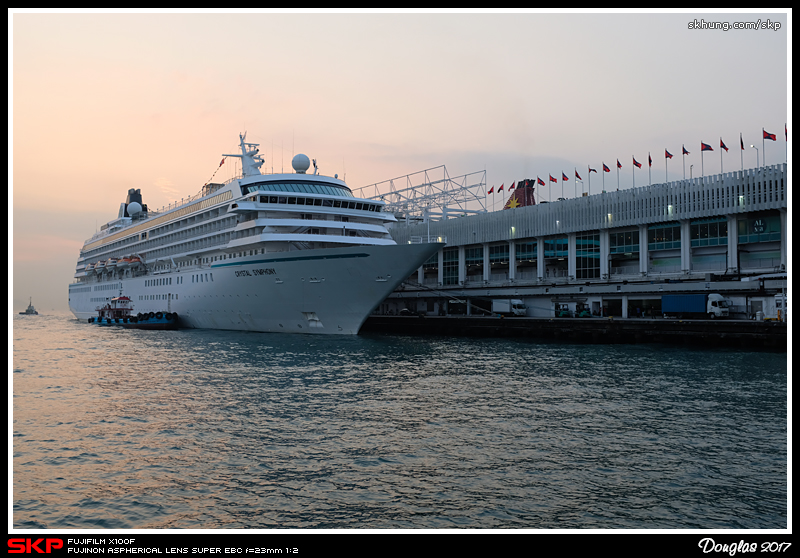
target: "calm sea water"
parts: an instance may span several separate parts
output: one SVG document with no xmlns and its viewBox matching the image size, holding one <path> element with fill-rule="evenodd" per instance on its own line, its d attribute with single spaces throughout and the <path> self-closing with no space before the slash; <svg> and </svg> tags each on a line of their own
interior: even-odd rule
<svg viewBox="0 0 800 558">
<path fill-rule="evenodd" d="M 396 336 L 323 337 L 193 330 L 154 332 L 101 328 L 65 316 L 13 316 L 13 528 L 26 529 L 422 528 L 667 529 L 787 528 L 787 355 L 729 350 L 704 350 L 651 345 L 609 346 L 560 344 L 523 340 L 435 338 Z"/>
</svg>

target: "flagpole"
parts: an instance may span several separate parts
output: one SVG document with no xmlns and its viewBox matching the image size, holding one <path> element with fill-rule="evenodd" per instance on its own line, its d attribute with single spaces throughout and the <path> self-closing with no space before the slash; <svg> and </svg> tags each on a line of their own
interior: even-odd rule
<svg viewBox="0 0 800 558">
<path fill-rule="evenodd" d="M 740 153 L 741 167 L 742 172 L 743 170 L 743 155 L 744 147 L 743 142 L 742 135 L 740 132 Z"/>
<path fill-rule="evenodd" d="M 704 167 L 703 144 L 701 141 L 701 176 L 704 177 Z"/>
<path fill-rule="evenodd" d="M 648 152 L 648 177 L 649 185 L 652 185 L 651 172 L 652 162 L 650 152 Z"/>
<path fill-rule="evenodd" d="M 685 157 L 686 151 L 684 146 L 682 146 L 682 151 L 683 171 L 683 178 L 685 181 Z"/>
<path fill-rule="evenodd" d="M 765 131 L 762 127 L 762 152 L 766 155 L 765 150 Z M 766 156 L 763 159 L 764 160 L 764 164 L 762 166 L 766 167 Z"/>
</svg>

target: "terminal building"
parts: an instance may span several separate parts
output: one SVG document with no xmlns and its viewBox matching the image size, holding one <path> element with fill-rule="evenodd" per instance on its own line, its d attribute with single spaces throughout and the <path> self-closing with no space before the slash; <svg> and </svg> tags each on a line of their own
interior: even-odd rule
<svg viewBox="0 0 800 558">
<path fill-rule="evenodd" d="M 439 315 L 492 313 L 492 300 L 521 300 L 529 317 L 582 316 L 661 316 L 661 296 L 678 293 L 720 293 L 729 302 L 732 318 L 753 319 L 757 317 L 787 319 L 787 164 L 781 164 L 513 208 L 458 216 L 443 211 L 444 218 L 435 221 L 426 216 L 402 216 L 390 233 L 399 244 L 441 239 L 446 245 L 375 310 L 379 314 L 409 313 Z"/>
</svg>

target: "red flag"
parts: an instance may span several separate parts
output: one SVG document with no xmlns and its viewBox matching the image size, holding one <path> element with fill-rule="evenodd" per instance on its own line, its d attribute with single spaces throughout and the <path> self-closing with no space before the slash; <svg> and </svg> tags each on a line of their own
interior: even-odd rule
<svg viewBox="0 0 800 558">
<path fill-rule="evenodd" d="M 763 135 L 763 139 L 769 139 L 773 141 L 776 141 L 776 136 L 775 134 L 771 134 L 767 132 L 762 128 Z M 787 131 L 787 136 L 788 134 L 788 129 Z"/>
<path fill-rule="evenodd" d="M 575 175 L 578 180 L 582 180 L 582 179 L 578 173 L 577 174 L 577 170 L 575 170 Z"/>
<path fill-rule="evenodd" d="M 512 185 L 508 190 L 509 192 L 515 189 L 515 183 L 512 183 Z"/>
<path fill-rule="evenodd" d="M 713 148 L 709 145 L 702 142 L 701 143 L 701 151 L 713 151 Z"/>
<path fill-rule="evenodd" d="M 620 162 L 619 161 L 618 159 L 617 161 L 617 166 L 618 168 L 622 168 L 622 166 Z"/>
<path fill-rule="evenodd" d="M 488 192 L 488 194 L 493 194 L 494 192 L 494 187 L 492 187 Z"/>
<path fill-rule="evenodd" d="M 556 182 L 557 184 L 557 179 L 553 178 L 552 175 L 549 175 L 549 181 L 552 182 Z"/>
<path fill-rule="evenodd" d="M 545 185 L 545 182 L 537 176 L 537 184 L 543 186 Z"/>
<path fill-rule="evenodd" d="M 597 173 L 596 169 L 594 169 L 590 167 L 589 170 L 590 173 L 593 172 Z"/>
<path fill-rule="evenodd" d="M 632 157 L 633 161 L 633 163 L 637 168 L 641 168 L 642 165 L 636 161 L 635 157 Z"/>
<path fill-rule="evenodd" d="M 219 166 L 223 166 L 221 165 L 225 162 L 225 158 L 223 158 L 220 163 Z"/>
<path fill-rule="evenodd" d="M 740 144 L 741 150 L 742 150 L 746 149 L 744 147 L 742 136 L 740 132 Z"/>
<path fill-rule="evenodd" d="M 610 168 L 603 163 L 603 171 L 606 172 L 610 172 Z"/>
<path fill-rule="evenodd" d="M 682 146 L 682 153 L 683 155 L 687 155 L 691 153 L 685 149 L 685 146 Z"/>
<path fill-rule="evenodd" d="M 563 170 L 562 173 L 562 181 L 566 181 L 568 180 L 567 176 L 563 173 Z"/>
<path fill-rule="evenodd" d="M 649 153 L 648 156 L 649 166 L 652 167 L 652 159 Z"/>
<path fill-rule="evenodd" d="M 669 158 L 669 159 L 673 158 L 673 156 L 669 151 L 665 149 L 665 158 Z"/>
<path fill-rule="evenodd" d="M 727 153 L 728 149 L 720 137 L 720 148 L 725 149 L 725 150 Z"/>
<path fill-rule="evenodd" d="M 499 187 L 498 192 L 504 191 L 503 190 L 504 184 L 501 184 L 501 187 Z"/>
</svg>

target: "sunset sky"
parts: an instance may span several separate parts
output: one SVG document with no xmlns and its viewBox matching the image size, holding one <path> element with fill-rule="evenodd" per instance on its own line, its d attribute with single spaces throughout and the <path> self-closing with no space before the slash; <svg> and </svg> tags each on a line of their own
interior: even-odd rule
<svg viewBox="0 0 800 558">
<path fill-rule="evenodd" d="M 144 201 L 153 209 L 198 192 L 217 170 L 222 154 L 235 152 L 240 131 L 259 144 L 266 161 L 262 171 L 289 169 L 292 155 L 301 152 L 317 159 L 322 174 L 340 174 L 352 189 L 445 164 L 451 177 L 485 170 L 489 187 L 538 176 L 584 173 L 589 165 L 601 171 L 592 177 L 592 193 L 599 192 L 603 161 L 613 168 L 620 159 L 620 188 L 632 187 L 632 156 L 643 165 L 635 174 L 637 187 L 648 184 L 647 153 L 653 158 L 652 182 L 665 181 L 665 148 L 675 156 L 669 163 L 669 180 L 682 179 L 681 146 L 687 148 L 686 173 L 701 174 L 700 141 L 715 149 L 703 157 L 705 175 L 720 172 L 720 137 L 730 150 L 722 155 L 725 172 L 741 169 L 740 132 L 744 140 L 743 167 L 756 167 L 756 145 L 767 164 L 786 162 L 785 124 L 791 132 L 790 90 L 791 14 L 749 13 L 371 13 L 50 13 L 15 11 L 9 13 L 9 216 L 13 269 L 9 305 L 14 312 L 24 310 L 30 296 L 40 312 L 67 311 L 67 291 L 83 241 L 116 215 L 129 188 L 141 188 Z M 696 22 L 762 22 L 763 29 L 689 29 Z M 231 177 L 232 163 L 218 170 L 214 182 Z M 762 149 L 762 127 L 778 137 Z M 606 189 L 616 189 L 616 172 L 606 174 Z"/>
</svg>

